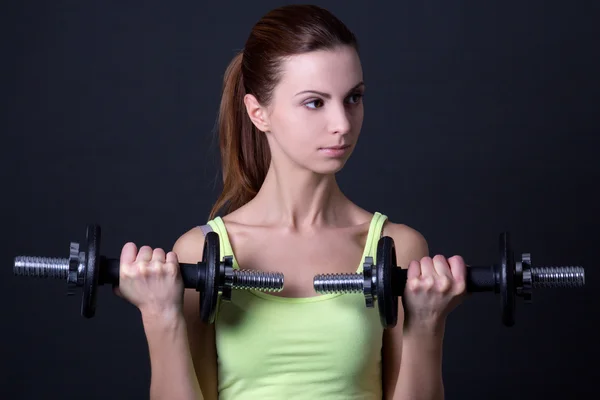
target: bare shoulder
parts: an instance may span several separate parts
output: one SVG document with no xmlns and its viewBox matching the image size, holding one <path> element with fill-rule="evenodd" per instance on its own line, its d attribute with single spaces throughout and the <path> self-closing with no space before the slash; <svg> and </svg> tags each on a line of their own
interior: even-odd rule
<svg viewBox="0 0 600 400">
<path fill-rule="evenodd" d="M 383 235 L 391 237 L 395 243 L 397 261 L 398 265 L 403 268 L 407 268 L 411 260 L 419 260 L 424 257 L 429 256 L 429 247 L 426 239 L 422 233 L 416 229 L 405 224 L 388 221 L 384 227 Z"/>
<path fill-rule="evenodd" d="M 178 237 L 173 246 L 173 252 L 177 253 L 178 261 L 181 263 L 196 263 L 202 259 L 203 253 L 204 234 L 199 227 L 194 227 L 183 233 Z"/>
</svg>

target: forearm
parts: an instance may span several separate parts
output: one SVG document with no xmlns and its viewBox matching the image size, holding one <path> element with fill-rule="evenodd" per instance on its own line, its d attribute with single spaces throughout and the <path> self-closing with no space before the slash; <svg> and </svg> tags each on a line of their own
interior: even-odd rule
<svg viewBox="0 0 600 400">
<path fill-rule="evenodd" d="M 194 400 L 203 399 L 195 371 L 189 346 L 186 325 L 183 315 L 177 315 L 166 317 L 149 316 L 142 314 L 142 318 L 149 349 L 151 372 L 150 399 L 154 400 L 171 399 L 185 399 Z"/>
<path fill-rule="evenodd" d="M 443 339 L 443 331 L 408 331 L 402 338 L 402 355 L 399 373 L 393 400 L 444 400 L 444 390 L 442 374 Z"/>
</svg>

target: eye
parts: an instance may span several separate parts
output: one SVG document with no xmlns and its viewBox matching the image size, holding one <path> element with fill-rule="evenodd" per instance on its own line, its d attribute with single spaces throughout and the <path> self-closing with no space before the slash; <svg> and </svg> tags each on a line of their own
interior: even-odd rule
<svg viewBox="0 0 600 400">
<path fill-rule="evenodd" d="M 355 98 L 355 103 L 353 104 L 358 104 L 363 97 L 363 94 L 358 92 L 351 95 L 350 98 Z"/>
<path fill-rule="evenodd" d="M 314 105 L 316 103 L 320 103 L 320 106 L 322 106 L 323 101 L 319 99 L 315 99 L 317 100 L 313 100 L 305 103 L 303 104 L 309 108 L 314 109 L 319 108 L 317 107 L 310 107 L 308 106 L 312 104 Z"/>
</svg>

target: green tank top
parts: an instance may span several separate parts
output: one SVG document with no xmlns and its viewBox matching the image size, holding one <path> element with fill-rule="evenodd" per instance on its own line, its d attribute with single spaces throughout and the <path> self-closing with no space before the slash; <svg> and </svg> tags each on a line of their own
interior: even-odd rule
<svg viewBox="0 0 600 400">
<path fill-rule="evenodd" d="M 382 399 L 382 343 L 383 329 L 380 323 L 377 308 L 367 308 L 363 294 L 329 294 L 298 298 L 289 298 L 252 290 L 234 290 L 231 302 L 221 302 L 215 322 L 218 374 L 219 398 L 225 400 L 266 400 L 271 399 L 378 400 Z M 362 257 L 356 271 L 362 274 L 362 264 L 366 256 L 371 256 L 376 263 L 376 250 L 386 216 L 376 212 L 372 219 Z M 233 268 L 239 269 L 222 218 L 216 217 L 203 227 L 209 227 L 220 236 L 221 255 L 233 256 Z"/>
</svg>

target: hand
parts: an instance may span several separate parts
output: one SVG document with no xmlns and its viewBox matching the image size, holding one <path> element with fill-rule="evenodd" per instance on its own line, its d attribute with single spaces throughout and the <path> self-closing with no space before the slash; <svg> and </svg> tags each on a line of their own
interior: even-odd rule
<svg viewBox="0 0 600 400">
<path fill-rule="evenodd" d="M 438 330 L 443 329 L 447 315 L 461 302 L 466 290 L 466 266 L 461 256 L 454 256 L 447 260 L 444 256 L 436 255 L 433 259 L 429 257 L 423 257 L 420 261 L 412 260 L 408 266 L 406 287 L 402 300 L 405 310 L 405 327 L 415 327 Z"/>
<path fill-rule="evenodd" d="M 129 301 L 139 309 L 143 316 L 154 316 L 172 315 L 181 311 L 183 300 L 183 294 L 184 288 L 180 273 L 177 255 L 173 252 L 166 253 L 160 248 L 153 249 L 148 246 L 141 247 L 139 253 L 134 243 L 128 242 L 122 249 L 120 260 L 119 287 L 114 289 L 117 295 Z"/>
</svg>

